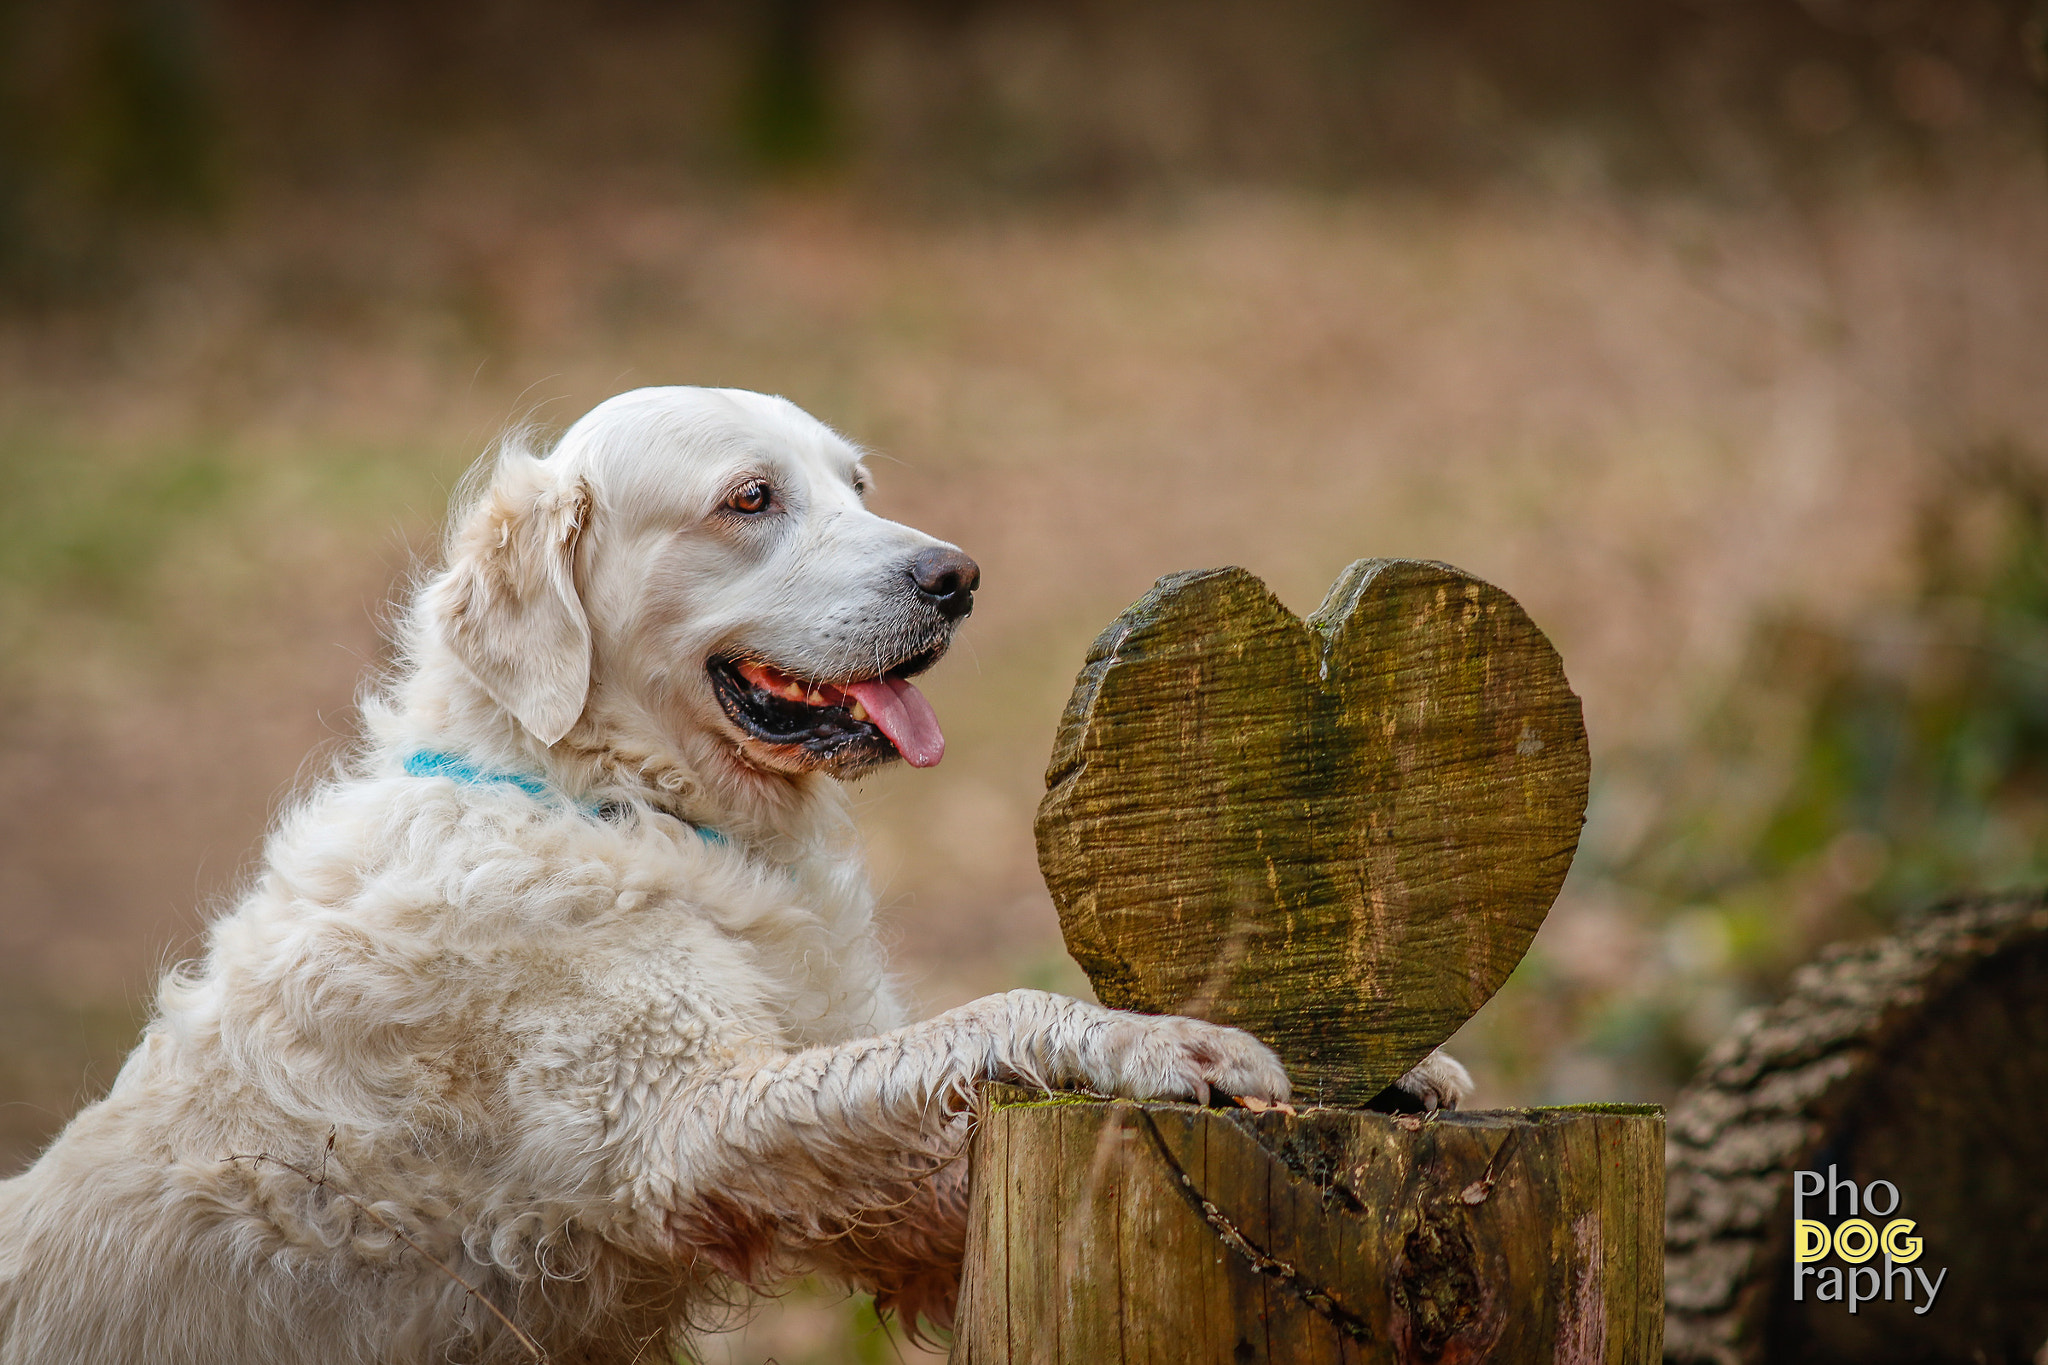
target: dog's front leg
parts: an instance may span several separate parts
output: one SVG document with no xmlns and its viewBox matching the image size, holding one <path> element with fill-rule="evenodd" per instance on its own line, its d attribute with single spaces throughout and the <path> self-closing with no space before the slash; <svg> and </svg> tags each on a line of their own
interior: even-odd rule
<svg viewBox="0 0 2048 1365">
<path fill-rule="evenodd" d="M 974 1083 L 1000 1079 L 1143 1098 L 1207 1100 L 1213 1091 L 1278 1100 L 1290 1093 L 1285 1073 L 1271 1051 L 1241 1031 L 1186 1018 L 1129 1014 L 1038 991 L 1012 991 L 877 1037 L 760 1058 L 674 1092 L 659 1119 L 647 1193 L 659 1206 L 671 1252 L 752 1285 L 814 1267 L 840 1272 L 943 1321 L 950 1311 L 964 1209 L 955 1174 L 937 1175 L 957 1154 Z"/>
</svg>

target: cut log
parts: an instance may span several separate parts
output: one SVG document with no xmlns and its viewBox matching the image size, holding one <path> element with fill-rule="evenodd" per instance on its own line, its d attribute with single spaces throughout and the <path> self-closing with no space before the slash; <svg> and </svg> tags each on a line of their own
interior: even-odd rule
<svg viewBox="0 0 2048 1365">
<path fill-rule="evenodd" d="M 1247 1111 L 1000 1093 L 982 1117 L 973 1148 L 968 1252 L 953 1360 L 960 1365 L 1210 1365 L 1500 1361 L 1649 1362 L 1658 1359 L 1662 1322 L 1662 1112 L 1648 1105 L 1396 1116 L 1355 1110 Z"/>
<path fill-rule="evenodd" d="M 1541 924 L 1573 858 L 1587 798 L 1587 745 L 1579 703 L 1548 640 L 1508 594 L 1445 564 L 1368 559 L 1350 566 L 1307 622 L 1295 617 L 1252 575 L 1234 568 L 1169 576 L 1113 622 L 1092 647 L 1057 737 L 1037 824 L 1040 864 L 1072 952 L 1105 1005 L 1195 1016 L 1248 1029 L 1279 1053 L 1302 1101 L 1365 1104 L 1455 1032 L 1509 976 Z"/>
<path fill-rule="evenodd" d="M 1769 1362 L 2036 1362 L 2048 1334 L 2048 898 L 2032 895 L 1953 902 L 1877 942 L 1832 950 L 1796 975 L 1786 1000 L 1745 1020 L 1712 1052 L 1672 1110 L 1668 1203 L 1668 1356 L 1676 1362 L 1741 1365 Z M 1793 1300 L 1793 1171 L 1829 1169 L 1860 1187 L 1886 1180 L 1900 1193 L 1895 1215 L 1913 1219 L 1926 1273 L 1947 1272 L 1931 1305 L 1898 1297 L 1862 1303 L 1853 1315 L 1841 1299 L 1823 1300 L 1811 1278 Z M 1808 1200 L 1803 1216 L 1832 1225 L 1824 1205 Z"/>
</svg>

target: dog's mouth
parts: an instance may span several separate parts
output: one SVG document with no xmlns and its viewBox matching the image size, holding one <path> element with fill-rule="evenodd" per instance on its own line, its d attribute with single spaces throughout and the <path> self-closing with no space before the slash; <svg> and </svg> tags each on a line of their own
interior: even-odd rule
<svg viewBox="0 0 2048 1365">
<path fill-rule="evenodd" d="M 729 718 L 752 737 L 767 744 L 801 749 L 812 761 L 839 769 L 867 766 L 899 756 L 916 768 L 934 767 L 943 755 L 945 742 L 935 711 L 909 678 L 935 663 L 941 649 L 924 652 L 873 678 L 834 682 L 806 679 L 755 659 L 714 657 L 706 665 L 715 693 Z"/>
</svg>

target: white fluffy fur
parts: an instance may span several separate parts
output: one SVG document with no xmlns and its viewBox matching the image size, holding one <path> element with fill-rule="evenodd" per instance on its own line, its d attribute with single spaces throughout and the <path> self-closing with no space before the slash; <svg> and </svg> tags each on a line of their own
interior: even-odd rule
<svg viewBox="0 0 2048 1365">
<path fill-rule="evenodd" d="M 950 1307 L 962 1236 L 959 1148 L 972 1083 L 1003 1076 L 1139 1096 L 1286 1095 L 1274 1058 L 1246 1034 L 1191 1020 L 1129 1016 L 1041 992 L 1011 991 L 906 1027 L 874 938 L 871 901 L 841 787 L 828 772 L 746 737 L 718 709 L 703 670 L 714 651 L 742 646 L 807 677 L 867 677 L 932 628 L 903 590 L 906 560 L 937 542 L 863 509 L 857 451 L 785 401 L 740 392 L 658 388 L 611 399 L 578 422 L 544 460 L 509 448 L 451 524 L 448 567 L 422 585 L 401 627 L 399 669 L 366 704 L 365 738 L 344 772 L 295 804 L 268 839 L 251 890 L 212 926 L 203 958 L 165 977 L 153 1021 L 104 1100 L 83 1111 L 30 1171 L 0 1185 L 0 1364 L 515 1361 L 528 1352 L 458 1277 L 560 1361 L 646 1361 L 724 1289 L 817 1270 L 943 1322 Z M 550 792 L 404 772 L 418 751 L 456 754 L 479 770 L 543 777 Z M 782 502 L 771 517 L 742 521 L 720 509 L 738 479 L 768 477 Z"/>
</svg>

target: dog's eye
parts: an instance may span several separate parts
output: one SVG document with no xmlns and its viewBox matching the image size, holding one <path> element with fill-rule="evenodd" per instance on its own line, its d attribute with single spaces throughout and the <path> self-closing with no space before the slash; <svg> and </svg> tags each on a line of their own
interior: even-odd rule
<svg viewBox="0 0 2048 1365">
<path fill-rule="evenodd" d="M 742 486 L 730 495 L 725 505 L 732 510 L 745 514 L 755 514 L 766 510 L 772 499 L 772 489 L 766 481 L 754 480 Z"/>
</svg>

